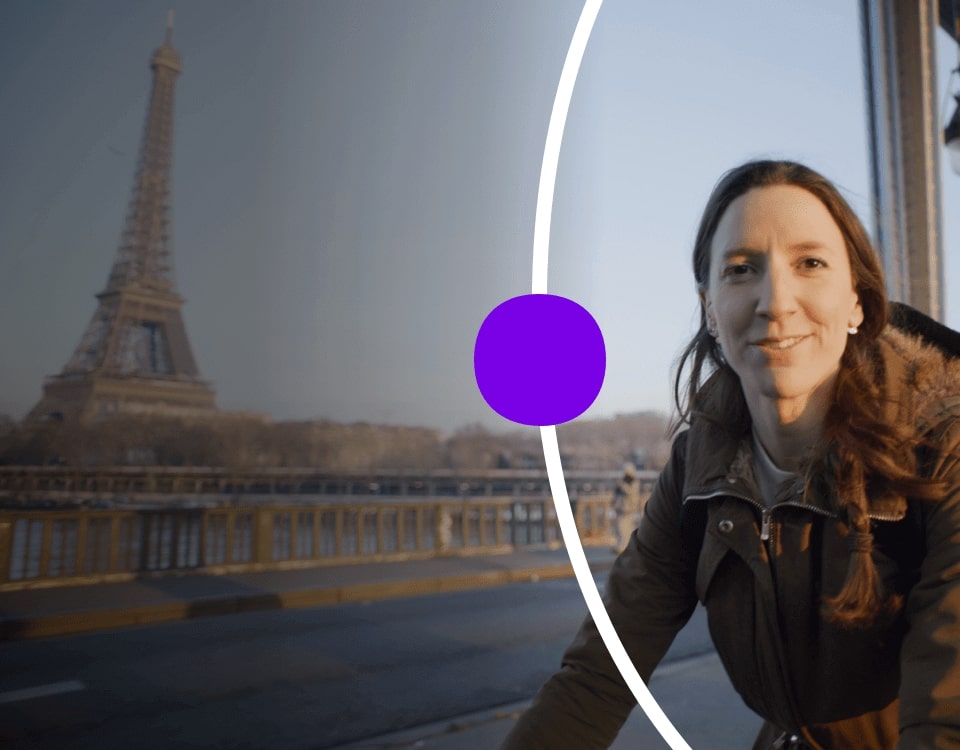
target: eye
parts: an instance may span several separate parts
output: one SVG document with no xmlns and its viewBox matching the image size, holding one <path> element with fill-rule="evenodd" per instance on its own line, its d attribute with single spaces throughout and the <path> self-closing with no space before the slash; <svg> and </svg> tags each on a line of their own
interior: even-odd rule
<svg viewBox="0 0 960 750">
<path fill-rule="evenodd" d="M 805 257 L 799 263 L 800 267 L 805 270 L 812 270 L 827 267 L 827 264 L 823 259 L 816 257 Z"/>
<path fill-rule="evenodd" d="M 746 263 L 734 263 L 724 266 L 721 270 L 720 278 L 737 277 L 741 277 L 747 275 L 753 271 L 753 267 Z"/>
</svg>

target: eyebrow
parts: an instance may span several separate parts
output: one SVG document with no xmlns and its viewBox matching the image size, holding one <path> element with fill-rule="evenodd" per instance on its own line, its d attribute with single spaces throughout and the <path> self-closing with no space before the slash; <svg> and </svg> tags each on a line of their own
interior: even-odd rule
<svg viewBox="0 0 960 750">
<path fill-rule="evenodd" d="M 802 252 L 814 250 L 832 249 L 829 246 L 815 240 L 811 240 L 794 244 L 788 249 L 793 252 Z"/>
<path fill-rule="evenodd" d="M 788 249 L 788 251 L 795 254 L 803 252 L 828 250 L 831 247 L 815 240 L 810 240 L 793 244 Z M 735 247 L 725 251 L 721 256 L 721 260 L 727 261 L 732 257 L 740 256 L 753 257 L 767 254 L 763 251 L 746 247 Z"/>
<path fill-rule="evenodd" d="M 742 247 L 736 247 L 725 251 L 721 257 L 721 261 L 727 261 L 734 257 L 752 257 L 764 255 L 765 252 Z"/>
</svg>

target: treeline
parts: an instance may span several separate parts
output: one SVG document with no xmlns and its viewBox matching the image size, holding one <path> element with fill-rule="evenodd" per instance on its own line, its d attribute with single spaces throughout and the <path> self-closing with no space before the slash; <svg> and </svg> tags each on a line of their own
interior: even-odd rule
<svg viewBox="0 0 960 750">
<path fill-rule="evenodd" d="M 530 427 L 498 432 L 474 424 L 449 434 L 427 428 L 324 421 L 274 422 L 260 416 L 225 413 L 215 418 L 193 420 L 153 417 L 115 417 L 88 424 L 74 424 L 52 421 L 27 426 L 0 416 L 0 465 L 132 465 L 205 466 L 235 468 L 278 467 L 314 467 L 332 470 L 399 469 L 430 470 L 434 469 L 541 468 L 544 462 L 538 429 Z M 654 414 L 639 414 L 560 425 L 558 435 L 565 468 L 619 469 L 627 460 L 646 464 L 647 468 L 660 468 L 666 456 L 665 417 Z"/>
</svg>

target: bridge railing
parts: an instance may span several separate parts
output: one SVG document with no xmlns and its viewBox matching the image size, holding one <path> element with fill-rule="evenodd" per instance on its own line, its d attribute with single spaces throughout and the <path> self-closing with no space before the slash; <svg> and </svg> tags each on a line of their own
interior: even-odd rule
<svg viewBox="0 0 960 750">
<path fill-rule="evenodd" d="M 196 508 L 100 510 L 0 510 L 0 590 L 126 580 L 138 577 L 193 572 L 220 573 L 284 569 L 374 561 L 497 552 L 530 545 L 561 546 L 562 540 L 551 497 L 495 497 L 450 501 L 434 498 L 420 502 L 372 502 Z M 580 498 L 575 504 L 575 515 L 583 544 L 604 545 L 612 542 L 611 494 Z"/>
<path fill-rule="evenodd" d="M 79 499 L 113 502 L 130 499 L 212 497 L 232 498 L 297 497 L 412 497 L 427 502 L 430 498 L 535 497 L 550 495 L 548 475 L 544 469 L 431 470 L 364 470 L 332 472 L 307 468 L 276 468 L 234 469 L 218 467 L 122 466 L 81 467 L 77 466 L 0 466 L 0 496 L 22 501 Z M 564 472 L 568 490 L 574 496 L 595 495 L 613 491 L 622 475 L 622 471 L 569 469 Z M 636 474 L 641 489 L 651 490 L 659 472 L 647 470 Z"/>
</svg>

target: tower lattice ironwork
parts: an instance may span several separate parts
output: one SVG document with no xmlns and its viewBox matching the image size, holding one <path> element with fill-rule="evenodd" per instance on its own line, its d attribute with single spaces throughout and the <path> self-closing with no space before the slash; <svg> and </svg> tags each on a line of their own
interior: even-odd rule
<svg viewBox="0 0 960 750">
<path fill-rule="evenodd" d="M 170 235 L 170 202 L 174 93 L 175 80 L 181 71 L 180 55 L 172 47 L 172 14 L 168 17 L 166 39 L 151 57 L 153 82 L 132 193 L 118 252 L 104 290 L 97 295 L 98 306 L 79 344 L 60 374 L 46 379 L 42 398 L 28 416 L 28 420 L 49 417 L 84 420 L 121 413 L 148 413 L 187 416 L 209 415 L 216 411 L 214 391 L 201 378 L 189 343 L 181 312 L 183 300 L 174 289 Z"/>
</svg>

